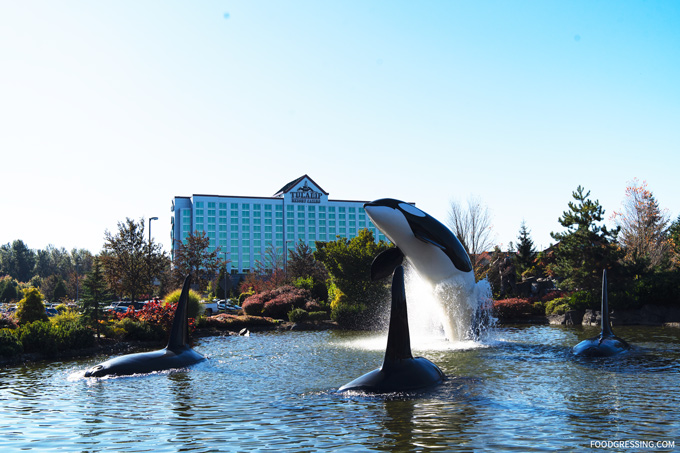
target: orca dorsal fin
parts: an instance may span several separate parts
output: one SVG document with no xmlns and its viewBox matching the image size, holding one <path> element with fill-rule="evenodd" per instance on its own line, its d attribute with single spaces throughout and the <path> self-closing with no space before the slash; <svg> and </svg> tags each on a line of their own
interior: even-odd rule
<svg viewBox="0 0 680 453">
<path fill-rule="evenodd" d="M 393 364 L 405 359 L 412 359 L 407 311 L 404 281 L 404 272 L 403 268 L 400 264 L 394 271 L 391 290 L 392 296 L 387 345 L 382 370 Z"/>
<path fill-rule="evenodd" d="M 606 269 L 603 270 L 602 290 L 601 313 L 601 337 L 614 336 L 613 332 L 611 328 L 609 313 L 608 303 L 607 286 L 607 278 Z"/>
<path fill-rule="evenodd" d="M 187 275 L 184 282 L 183 287 L 176 309 L 168 343 L 166 348 L 171 350 L 184 347 L 188 342 L 188 317 L 187 308 L 191 276 Z"/>
<path fill-rule="evenodd" d="M 380 280 L 392 274 L 396 267 L 402 264 L 404 256 L 400 249 L 397 246 L 386 250 L 377 255 L 374 259 L 371 265 L 371 280 L 374 281 Z"/>
</svg>

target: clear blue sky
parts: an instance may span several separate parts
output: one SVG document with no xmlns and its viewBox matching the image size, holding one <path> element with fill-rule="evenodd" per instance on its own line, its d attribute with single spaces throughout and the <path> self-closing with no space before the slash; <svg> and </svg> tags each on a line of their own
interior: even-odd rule
<svg viewBox="0 0 680 453">
<path fill-rule="evenodd" d="M 0 2 L 0 149 L 2 153 L 0 244 L 22 239 L 34 250 L 51 244 L 100 252 L 105 230 L 115 231 L 118 220 L 158 216 L 151 233 L 170 250 L 170 205 L 174 195 L 215 194 L 270 196 L 287 182 L 307 173 L 336 199 L 402 198 L 413 203 L 445 222 L 450 201 L 479 197 L 492 212 L 496 242 L 508 246 L 525 220 L 537 245 L 548 246 L 551 231 L 562 231 L 557 221 L 579 183 L 611 213 L 620 207 L 628 180 L 643 179 L 674 220 L 680 211 L 680 2 L 674 1 L 203 1 L 19 1 Z"/>
</svg>

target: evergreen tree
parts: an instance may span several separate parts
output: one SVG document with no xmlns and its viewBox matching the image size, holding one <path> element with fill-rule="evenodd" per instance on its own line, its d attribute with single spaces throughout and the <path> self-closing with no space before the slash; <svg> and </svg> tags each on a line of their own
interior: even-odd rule
<svg viewBox="0 0 680 453">
<path fill-rule="evenodd" d="M 555 251 L 555 261 L 551 264 L 549 269 L 560 281 L 560 287 L 567 290 L 587 290 L 595 292 L 600 287 L 602 270 L 606 268 L 610 269 L 615 265 L 619 254 L 614 244 L 619 230 L 610 231 L 603 225 L 597 224 L 603 221 L 605 211 L 597 200 L 593 201 L 589 199 L 590 191 L 586 191 L 580 184 L 572 195 L 575 200 L 568 203 L 569 210 L 563 212 L 563 216 L 557 220 L 567 230 L 560 233 L 551 232 L 551 237 L 558 242 Z"/>
<path fill-rule="evenodd" d="M 23 290 L 24 298 L 21 299 L 17 305 L 16 315 L 17 319 L 20 324 L 27 324 L 36 321 L 47 321 L 48 319 L 43 301 L 43 296 L 38 289 L 31 287 Z"/>
<path fill-rule="evenodd" d="M 57 277 L 58 279 L 53 291 L 52 300 L 53 302 L 57 302 L 67 297 L 67 289 L 65 284 L 62 279 Z"/>
<path fill-rule="evenodd" d="M 83 282 L 83 317 L 89 326 L 94 327 L 98 338 L 100 338 L 100 320 L 103 319 L 103 307 L 106 301 L 110 299 L 110 294 L 99 259 L 95 259 L 92 269 L 87 275 Z"/>
<path fill-rule="evenodd" d="M 521 277 L 523 273 L 533 267 L 537 256 L 533 241 L 530 237 L 530 232 L 526 226 L 524 220 L 521 225 L 518 238 L 517 251 L 514 257 L 516 270 L 519 276 Z"/>
</svg>

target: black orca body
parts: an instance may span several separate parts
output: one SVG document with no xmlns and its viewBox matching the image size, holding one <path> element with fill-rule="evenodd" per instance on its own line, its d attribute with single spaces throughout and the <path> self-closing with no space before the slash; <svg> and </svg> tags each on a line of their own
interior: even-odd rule
<svg viewBox="0 0 680 453">
<path fill-rule="evenodd" d="M 444 373 L 432 362 L 422 357 L 413 357 L 411 352 L 405 292 L 403 267 L 399 264 L 394 272 L 392 283 L 392 300 L 387 345 L 384 360 L 381 367 L 362 376 L 341 387 L 338 391 L 342 392 L 351 390 L 372 393 L 387 393 L 416 390 L 434 385 L 442 382 L 445 377 Z M 387 272 L 385 270 L 371 271 L 374 275 Z M 375 260 L 373 267 L 377 266 Z"/>
<path fill-rule="evenodd" d="M 475 278 L 470 258 L 458 238 L 444 225 L 436 219 L 410 204 L 396 199 L 384 198 L 363 205 L 372 222 L 398 247 L 387 251 L 382 259 L 389 260 L 405 257 L 420 277 L 431 284 L 434 290 L 442 312 L 441 321 L 446 337 L 451 341 L 463 339 L 474 333 L 464 330 L 469 326 L 474 328 L 475 306 L 477 302 L 475 292 Z M 457 306 L 455 323 L 449 313 L 451 293 L 461 302 Z"/>
<path fill-rule="evenodd" d="M 100 377 L 110 375 L 126 375 L 148 373 L 170 369 L 181 368 L 203 361 L 205 357 L 195 351 L 188 346 L 188 321 L 187 306 L 190 282 L 190 275 L 185 280 L 180 298 L 176 309 L 169 341 L 167 346 L 163 349 L 149 352 L 130 354 L 113 358 L 95 366 L 86 371 L 85 377 Z"/>
<path fill-rule="evenodd" d="M 630 345 L 625 341 L 619 337 L 615 336 L 611 328 L 608 308 L 607 285 L 606 269 L 603 273 L 601 313 L 601 331 L 600 335 L 583 341 L 573 347 L 573 353 L 576 355 L 594 357 L 607 357 L 616 355 L 630 349 Z"/>
</svg>

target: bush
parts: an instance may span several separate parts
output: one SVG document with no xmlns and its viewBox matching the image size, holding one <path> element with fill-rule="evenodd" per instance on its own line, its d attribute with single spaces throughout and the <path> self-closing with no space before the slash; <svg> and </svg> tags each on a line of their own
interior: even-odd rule
<svg viewBox="0 0 680 453">
<path fill-rule="evenodd" d="M 48 355 L 54 355 L 57 351 L 57 342 L 51 328 L 52 324 L 48 321 L 35 321 L 30 323 L 22 325 L 19 330 L 19 339 L 23 345 L 24 351 L 28 353 L 39 352 Z"/>
<path fill-rule="evenodd" d="M 501 318 L 520 318 L 529 315 L 533 312 L 533 306 L 527 299 L 519 298 L 511 298 L 507 299 L 499 300 L 493 302 L 493 308 L 495 315 Z"/>
<path fill-rule="evenodd" d="M 200 295 L 193 290 L 189 290 L 187 309 L 189 319 L 190 318 L 197 318 L 201 314 L 200 299 Z M 178 289 L 168 294 L 165 298 L 165 303 L 167 304 L 176 305 L 178 302 L 181 295 L 182 289 Z"/>
<path fill-rule="evenodd" d="M 293 323 L 301 322 L 305 321 L 309 319 L 309 314 L 306 310 L 299 308 L 293 308 L 288 314 L 288 318 L 290 322 L 295 322 Z"/>
<path fill-rule="evenodd" d="M 13 331 L 9 329 L 0 329 L 0 356 L 11 357 L 23 353 L 23 346 L 21 342 L 17 337 Z"/>
<path fill-rule="evenodd" d="M 569 302 L 569 296 L 557 298 L 547 302 L 545 305 L 545 315 L 557 314 L 561 314 L 565 313 L 571 309 Z"/>
<path fill-rule="evenodd" d="M 315 311 L 311 312 L 308 312 L 308 319 L 311 321 L 317 321 L 330 319 L 329 318 L 328 312 L 324 311 Z"/>
<path fill-rule="evenodd" d="M 294 308 L 302 308 L 311 299 L 311 295 L 309 291 L 305 289 L 296 288 L 292 286 L 285 285 L 274 290 L 264 292 L 250 296 L 243 303 L 242 307 L 245 313 L 253 316 L 257 316 L 261 315 L 278 319 L 285 319 L 288 313 Z"/>
<path fill-rule="evenodd" d="M 93 345 L 95 341 L 92 330 L 79 322 L 68 322 L 56 323 L 48 321 L 35 321 L 31 323 L 23 325 L 18 329 L 18 338 L 22 345 L 25 352 L 38 352 L 49 356 L 54 354 L 59 351 L 85 348 Z"/>
<path fill-rule="evenodd" d="M 364 306 L 360 305 L 338 304 L 331 312 L 331 319 L 339 324 L 340 327 L 351 329 L 359 329 L 364 327 L 363 323 L 365 308 Z"/>
<path fill-rule="evenodd" d="M 570 309 L 575 310 L 580 310 L 584 311 L 587 309 L 598 309 L 601 305 L 601 295 L 597 295 L 589 291 L 577 291 L 572 294 L 569 298 L 569 303 Z"/>
<path fill-rule="evenodd" d="M 35 288 L 28 288 L 23 290 L 24 296 L 17 305 L 16 316 L 19 324 L 28 324 L 37 321 L 47 321 L 48 318 L 46 314 L 45 307 L 43 303 L 43 295 Z"/>
<path fill-rule="evenodd" d="M 149 341 L 164 341 L 166 334 L 162 327 L 133 319 L 131 318 L 123 318 L 115 323 L 113 327 L 114 333 L 120 336 L 124 340 Z"/>
<path fill-rule="evenodd" d="M 203 323 L 207 326 L 225 330 L 237 331 L 244 327 L 254 327 L 252 326 L 271 327 L 275 326 L 281 322 L 270 318 L 245 315 L 234 315 L 223 313 L 204 319 Z"/>
</svg>

